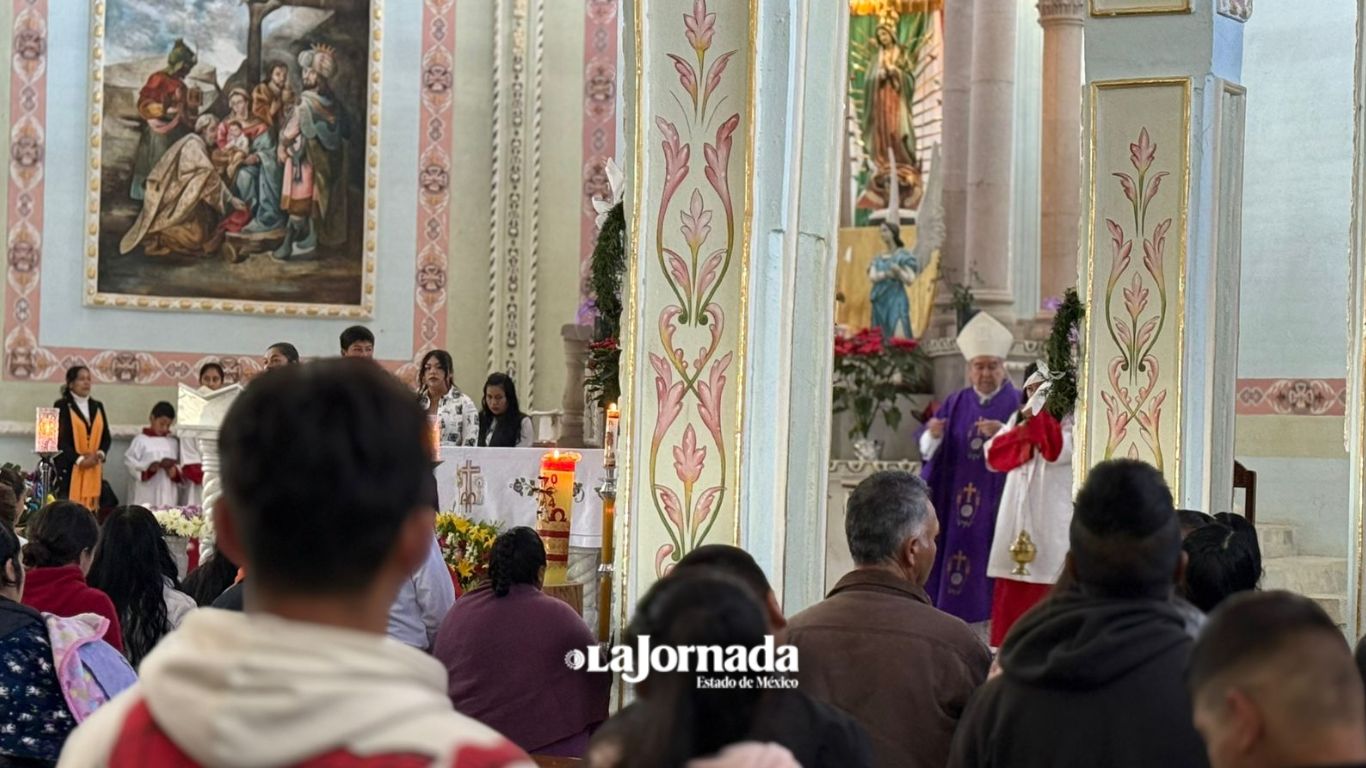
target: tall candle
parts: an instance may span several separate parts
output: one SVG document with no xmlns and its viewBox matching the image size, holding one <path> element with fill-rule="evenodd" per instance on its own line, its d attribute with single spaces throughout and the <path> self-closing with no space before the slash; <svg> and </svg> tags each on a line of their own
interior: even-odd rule
<svg viewBox="0 0 1366 768">
<path fill-rule="evenodd" d="M 35 424 L 35 453 L 58 453 L 59 417 L 59 410 L 55 408 L 47 408 L 41 407 L 36 409 Z"/>
<path fill-rule="evenodd" d="M 600 562 L 610 566 L 614 561 L 614 537 L 615 491 L 603 495 L 602 540 L 601 558 Z M 613 581 L 609 572 L 600 576 L 598 606 L 598 621 L 599 639 L 604 641 L 609 640 L 611 612 L 611 597 Z"/>
<path fill-rule="evenodd" d="M 620 413 L 617 405 L 614 403 L 607 406 L 604 433 L 604 467 L 616 467 L 616 451 Z"/>
<path fill-rule="evenodd" d="M 544 582 L 549 585 L 566 584 L 570 532 L 574 499 L 574 480 L 576 465 L 581 456 L 577 453 L 556 451 L 543 455 L 541 462 L 539 479 L 540 483 L 539 505 L 537 519 L 537 531 L 543 541 L 546 551 L 547 564 Z"/>
</svg>

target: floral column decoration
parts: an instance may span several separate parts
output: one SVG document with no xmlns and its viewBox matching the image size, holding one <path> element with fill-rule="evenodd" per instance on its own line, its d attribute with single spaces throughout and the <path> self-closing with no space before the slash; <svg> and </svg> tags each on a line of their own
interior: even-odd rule
<svg viewBox="0 0 1366 768">
<path fill-rule="evenodd" d="M 638 92 L 642 157 L 636 158 L 636 181 L 642 188 L 636 207 L 634 285 L 639 297 L 632 322 L 635 369 L 632 414 L 631 514 L 635 528 L 631 576 L 640 588 L 666 573 L 687 552 L 704 543 L 736 541 L 739 377 L 743 367 L 744 289 L 747 242 L 749 139 L 749 4 L 674 0 L 636 5 L 637 19 L 645 30 L 635 43 L 645 71 Z"/>
</svg>

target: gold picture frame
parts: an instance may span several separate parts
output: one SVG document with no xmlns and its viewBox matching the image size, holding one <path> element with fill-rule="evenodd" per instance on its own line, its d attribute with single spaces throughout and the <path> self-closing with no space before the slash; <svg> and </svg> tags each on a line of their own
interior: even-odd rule
<svg viewBox="0 0 1366 768">
<path fill-rule="evenodd" d="M 1105 17 L 1188 14 L 1192 12 L 1191 0 L 1088 0 L 1090 15 L 1094 17 Z"/>
<path fill-rule="evenodd" d="M 364 62 L 363 84 L 352 80 L 350 104 L 338 97 L 343 109 L 351 111 L 349 147 L 341 153 L 346 160 L 362 154 L 360 163 L 341 164 L 349 198 L 359 186 L 359 200 L 351 200 L 343 220 L 347 222 L 343 257 L 347 260 L 342 287 L 317 293 L 317 301 L 307 298 L 309 289 L 281 290 L 281 276 L 258 270 L 252 275 L 257 287 L 267 292 L 305 294 L 302 300 L 239 295 L 247 290 L 239 287 L 212 288 L 221 295 L 169 295 L 131 292 L 125 288 L 101 289 L 101 237 L 105 237 L 104 251 L 110 251 L 108 238 L 120 233 L 105 231 L 106 145 L 107 100 L 106 96 L 107 68 L 120 62 L 109 62 L 108 15 L 121 0 L 91 0 L 91 50 L 86 191 L 83 242 L 83 305 L 96 307 L 142 310 L 188 311 L 298 317 L 370 319 L 374 317 L 377 264 L 378 198 L 379 185 L 383 20 L 384 0 L 359 0 L 362 6 L 338 4 L 357 18 L 364 13 L 366 51 L 353 50 L 346 60 L 350 66 L 349 78 Z M 291 79 L 299 65 L 297 59 L 283 61 Z M 261 250 L 241 259 L 268 259 L 271 255 Z M 220 102 L 232 78 L 217 84 Z M 125 273 L 115 282 L 126 286 L 136 279 Z M 340 293 L 355 294 L 355 302 L 334 299 Z M 220 280 L 227 283 L 241 280 L 230 272 Z M 306 35 L 288 42 L 301 45 L 311 41 Z M 350 30 L 357 46 L 361 37 L 359 30 Z M 356 222 L 357 205 L 364 214 Z M 260 68 L 267 65 L 261 50 Z"/>
</svg>

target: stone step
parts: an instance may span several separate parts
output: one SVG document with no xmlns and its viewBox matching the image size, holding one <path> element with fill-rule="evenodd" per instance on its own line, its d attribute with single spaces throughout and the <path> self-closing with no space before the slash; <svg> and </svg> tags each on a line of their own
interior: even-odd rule
<svg viewBox="0 0 1366 768">
<path fill-rule="evenodd" d="M 1346 626 L 1346 596 L 1344 592 L 1335 594 L 1312 594 L 1307 596 L 1319 604 L 1338 626 Z"/>
<path fill-rule="evenodd" d="M 1290 524 L 1262 523 L 1256 526 L 1259 544 L 1263 560 L 1293 556 L 1297 554 L 1294 540 L 1295 528 Z"/>
<path fill-rule="evenodd" d="M 1299 556 L 1263 559 L 1264 575 L 1261 585 L 1263 589 L 1282 589 L 1306 595 L 1334 595 L 1346 592 L 1348 573 L 1348 565 L 1345 557 Z"/>
</svg>

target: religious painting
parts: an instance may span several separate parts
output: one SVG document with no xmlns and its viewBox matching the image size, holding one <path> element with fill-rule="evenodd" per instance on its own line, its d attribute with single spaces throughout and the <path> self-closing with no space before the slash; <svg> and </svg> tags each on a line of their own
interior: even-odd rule
<svg viewBox="0 0 1366 768">
<path fill-rule="evenodd" d="M 1090 12 L 1092 16 L 1109 16 L 1163 14 L 1182 14 L 1191 12 L 1190 0 L 1090 0 Z"/>
<path fill-rule="evenodd" d="M 373 310 L 379 91 L 380 0 L 107 0 L 92 5 L 91 135 L 87 210 L 85 303 L 94 306 L 365 317 Z"/>
<path fill-rule="evenodd" d="M 887 209 L 894 202 L 906 211 L 915 211 L 924 192 L 929 148 L 939 143 L 942 111 L 942 4 L 936 0 L 854 0 L 851 4 L 849 51 L 849 119 L 847 147 L 852 183 L 852 225 L 866 226 L 875 212 Z"/>
<path fill-rule="evenodd" d="M 1088 186 L 1093 205 L 1089 223 L 1085 302 L 1089 308 L 1084 336 L 1087 361 L 1084 388 L 1083 469 L 1113 457 L 1145 460 L 1164 472 L 1172 488 L 1179 488 L 1182 371 L 1184 346 L 1186 223 L 1191 84 L 1187 79 L 1099 82 L 1090 93 L 1092 134 Z"/>
</svg>

